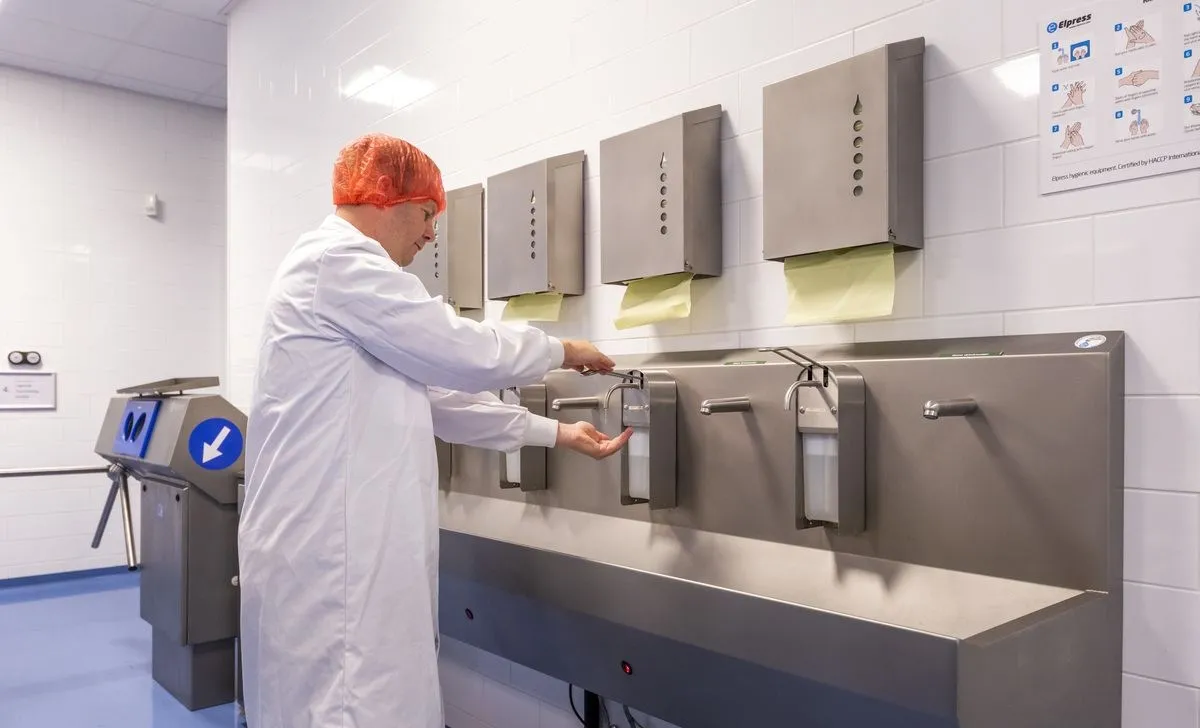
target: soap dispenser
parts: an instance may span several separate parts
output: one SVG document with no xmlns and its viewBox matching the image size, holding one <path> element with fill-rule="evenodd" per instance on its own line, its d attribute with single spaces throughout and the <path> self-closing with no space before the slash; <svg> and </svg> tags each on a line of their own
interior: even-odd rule
<svg viewBox="0 0 1200 728">
<path fill-rule="evenodd" d="M 795 411 L 796 483 L 796 529 L 823 527 L 831 528 L 840 534 L 859 534 L 866 529 L 865 413 L 866 391 L 864 378 L 856 368 L 841 364 L 822 364 L 787 347 L 765 349 L 801 366 L 801 371 L 784 395 L 784 408 Z"/>
<path fill-rule="evenodd" d="M 605 410 L 609 409 L 613 395 L 620 391 L 621 428 L 632 428 L 633 432 L 622 454 L 622 479 L 620 497 L 622 505 L 648 503 L 651 510 L 676 507 L 677 501 L 677 388 L 675 379 L 665 371 L 632 372 L 633 380 L 617 384 L 610 388 L 605 398 Z"/>
<path fill-rule="evenodd" d="M 540 446 L 524 446 L 513 452 L 501 454 L 500 469 L 500 489 L 519 489 L 524 492 L 547 490 L 548 456 L 548 449 Z M 545 384 L 540 383 L 526 386 L 504 389 L 500 395 L 502 402 L 526 407 L 534 415 L 547 416 L 547 388 Z"/>
</svg>

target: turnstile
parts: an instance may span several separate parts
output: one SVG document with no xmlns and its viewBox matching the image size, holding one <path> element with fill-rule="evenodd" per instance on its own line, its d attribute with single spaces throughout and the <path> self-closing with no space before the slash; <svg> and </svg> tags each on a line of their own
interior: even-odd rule
<svg viewBox="0 0 1200 728">
<path fill-rule="evenodd" d="M 141 483 L 141 549 L 140 614 L 152 627 L 152 671 L 153 679 L 191 711 L 232 702 L 235 696 L 235 641 L 239 627 L 239 591 L 237 584 L 238 477 L 243 469 L 246 416 L 220 395 L 190 393 L 219 385 L 218 378 L 169 379 L 122 389 L 110 402 L 96 445 L 95 452 L 111 463 L 115 492 L 132 476 Z M 102 532 L 112 501 L 111 495 L 98 534 Z"/>
</svg>

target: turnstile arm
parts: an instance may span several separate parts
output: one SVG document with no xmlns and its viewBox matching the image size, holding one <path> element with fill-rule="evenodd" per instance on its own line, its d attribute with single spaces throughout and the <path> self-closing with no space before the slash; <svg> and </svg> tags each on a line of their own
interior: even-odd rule
<svg viewBox="0 0 1200 728">
<path fill-rule="evenodd" d="M 100 544 L 108 522 L 115 500 L 120 497 L 125 543 L 127 565 L 130 571 L 136 570 L 138 566 L 135 547 L 131 506 L 128 485 L 128 472 L 123 466 L 115 464 L 109 467 L 107 474 L 111 482 L 110 489 L 96 530 L 91 545 L 92 549 L 97 549 Z"/>
</svg>

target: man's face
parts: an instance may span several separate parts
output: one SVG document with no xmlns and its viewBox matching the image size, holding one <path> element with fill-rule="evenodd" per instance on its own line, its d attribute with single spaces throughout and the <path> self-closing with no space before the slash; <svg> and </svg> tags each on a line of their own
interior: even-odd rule
<svg viewBox="0 0 1200 728">
<path fill-rule="evenodd" d="M 437 204 L 431 201 L 402 203 L 387 210 L 385 240 L 380 241 L 391 258 L 402 267 L 408 266 L 427 243 L 435 238 L 435 222 L 437 215 Z"/>
</svg>

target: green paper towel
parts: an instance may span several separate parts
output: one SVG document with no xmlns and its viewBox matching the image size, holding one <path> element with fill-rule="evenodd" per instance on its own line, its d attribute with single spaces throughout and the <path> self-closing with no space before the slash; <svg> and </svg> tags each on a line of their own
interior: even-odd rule
<svg viewBox="0 0 1200 728">
<path fill-rule="evenodd" d="M 560 315 L 563 293 L 547 292 L 516 296 L 507 301 L 501 318 L 505 321 L 558 321 Z"/>
<path fill-rule="evenodd" d="M 785 274 L 788 292 L 787 324 L 797 325 L 841 322 L 887 316 L 893 312 L 895 283 L 894 249 L 891 243 L 879 244 L 793 257 L 785 260 Z"/>
<path fill-rule="evenodd" d="M 689 273 L 677 273 L 641 279 L 629 283 L 623 297 L 618 315 L 614 322 L 615 328 L 622 330 L 663 321 L 687 318 L 691 312 L 691 283 L 695 274 Z"/>
</svg>

